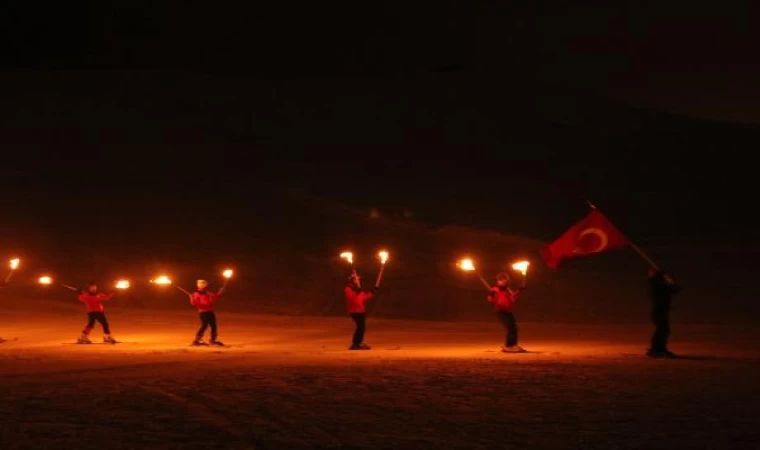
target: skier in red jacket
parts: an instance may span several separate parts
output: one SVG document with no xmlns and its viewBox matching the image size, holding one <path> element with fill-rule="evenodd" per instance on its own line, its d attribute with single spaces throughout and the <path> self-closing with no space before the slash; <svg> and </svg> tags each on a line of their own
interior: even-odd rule
<svg viewBox="0 0 760 450">
<path fill-rule="evenodd" d="M 221 288 L 215 293 L 208 290 L 210 284 L 205 280 L 197 280 L 196 285 L 197 289 L 190 295 L 190 303 L 198 308 L 201 325 L 192 344 L 195 346 L 206 345 L 223 346 L 224 344 L 217 339 L 218 335 L 216 316 L 214 310 L 214 306 L 217 300 L 223 295 L 224 287 Z M 203 340 L 203 337 L 208 326 L 211 328 L 211 339 L 207 345 Z"/>
<path fill-rule="evenodd" d="M 374 288 L 370 291 L 361 291 L 361 277 L 354 271 L 349 277 L 347 285 L 344 290 L 348 312 L 355 323 L 356 327 L 353 337 L 352 344 L 348 350 L 371 350 L 370 346 L 363 342 L 366 329 L 366 302 L 374 298 L 377 288 Z"/>
<path fill-rule="evenodd" d="M 486 299 L 494 305 L 494 310 L 498 318 L 507 330 L 506 342 L 502 352 L 515 353 L 526 351 L 518 345 L 518 329 L 513 312 L 515 302 L 522 294 L 525 289 L 525 285 L 513 290 L 509 285 L 511 279 L 507 273 L 499 273 L 496 278 L 497 282 L 496 286 L 492 287 Z"/>
<path fill-rule="evenodd" d="M 88 284 L 87 290 L 79 290 L 79 301 L 85 304 L 88 317 L 88 321 L 80 336 L 76 342 L 80 344 L 90 344 L 89 334 L 94 327 L 96 321 L 101 324 L 104 334 L 103 341 L 106 343 L 115 344 L 119 341 L 112 337 L 109 323 L 104 313 L 104 308 L 102 302 L 113 298 L 116 293 L 103 293 L 99 292 L 97 284 L 93 282 Z"/>
</svg>

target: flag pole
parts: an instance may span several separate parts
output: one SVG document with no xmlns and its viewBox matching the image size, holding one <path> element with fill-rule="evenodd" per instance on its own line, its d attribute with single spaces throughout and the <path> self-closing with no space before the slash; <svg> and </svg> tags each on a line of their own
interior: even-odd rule
<svg viewBox="0 0 760 450">
<path fill-rule="evenodd" d="M 638 246 L 626 236 L 626 240 L 627 240 L 630 247 L 633 250 L 643 259 L 655 270 L 661 270 L 659 266 Z M 586 201 L 590 208 L 594 210 L 598 210 L 595 204 L 593 204 L 590 200 L 586 200 Z"/>
</svg>

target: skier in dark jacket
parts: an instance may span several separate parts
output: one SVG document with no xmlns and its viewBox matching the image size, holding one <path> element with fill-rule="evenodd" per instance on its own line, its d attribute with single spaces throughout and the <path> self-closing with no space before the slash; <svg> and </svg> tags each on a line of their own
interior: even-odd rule
<svg viewBox="0 0 760 450">
<path fill-rule="evenodd" d="M 651 340 L 651 346 L 647 353 L 648 356 L 655 358 L 673 358 L 677 356 L 667 349 L 667 343 L 670 333 L 670 324 L 669 319 L 671 304 L 671 297 L 680 291 L 680 287 L 675 282 L 671 276 L 661 270 L 655 269 L 649 269 L 649 295 L 651 302 L 651 317 L 652 321 L 655 326 L 655 330 Z"/>
</svg>

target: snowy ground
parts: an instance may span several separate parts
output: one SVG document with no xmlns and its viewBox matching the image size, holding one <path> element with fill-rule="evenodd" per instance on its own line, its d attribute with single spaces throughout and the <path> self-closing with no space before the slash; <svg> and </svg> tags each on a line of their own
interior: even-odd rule
<svg viewBox="0 0 760 450">
<path fill-rule="evenodd" d="M 6 314 L 0 335 L 10 340 L 0 346 L 0 449 L 69 449 L 224 448 L 245 449 L 326 448 L 355 449 L 396 448 L 667 449 L 759 448 L 760 444 L 760 347 L 758 330 L 675 325 L 673 348 L 688 357 L 680 360 L 652 360 L 643 356 L 650 326 L 598 326 L 521 324 L 522 345 L 534 352 L 518 355 L 497 353 L 503 334 L 498 324 L 370 320 L 367 341 L 376 348 L 369 352 L 345 352 L 352 326 L 348 318 L 220 315 L 221 337 L 231 347 L 222 349 L 188 347 L 197 323 L 193 313 L 149 313 L 117 312 L 109 315 L 120 345 L 71 345 L 83 324 L 83 314 L 36 315 Z"/>
</svg>

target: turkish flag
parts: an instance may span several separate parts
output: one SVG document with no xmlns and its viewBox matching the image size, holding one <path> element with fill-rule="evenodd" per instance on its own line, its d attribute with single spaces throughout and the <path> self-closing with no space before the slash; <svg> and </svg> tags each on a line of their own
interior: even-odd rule
<svg viewBox="0 0 760 450">
<path fill-rule="evenodd" d="M 541 253 L 548 267 L 556 270 L 565 259 L 580 257 L 612 249 L 624 247 L 629 244 L 627 239 L 599 210 L 593 209 L 589 215 L 574 225 L 561 236 L 550 244 L 541 248 Z"/>
</svg>

